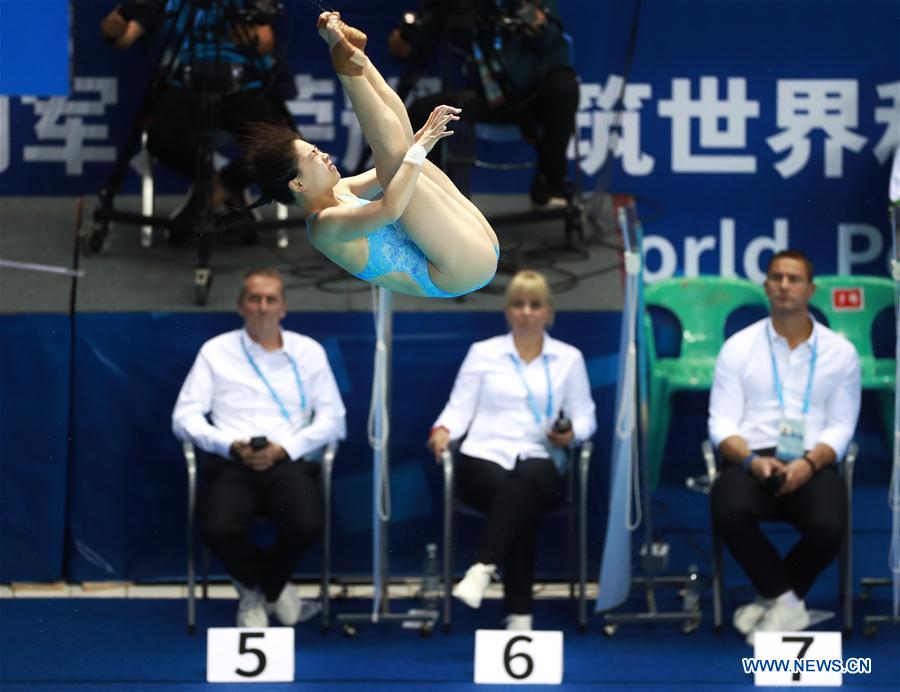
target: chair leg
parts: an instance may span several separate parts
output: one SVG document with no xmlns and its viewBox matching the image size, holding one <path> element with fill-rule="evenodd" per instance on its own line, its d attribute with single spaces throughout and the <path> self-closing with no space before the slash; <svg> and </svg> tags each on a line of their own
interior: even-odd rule
<svg viewBox="0 0 900 692">
<path fill-rule="evenodd" d="M 443 629 L 445 633 L 449 633 L 452 625 L 452 598 L 453 562 L 453 494 L 452 465 L 444 465 L 444 495 L 443 499 L 444 513 L 443 558 L 444 562 L 443 577 Z"/>
<path fill-rule="evenodd" d="M 651 488 L 657 488 L 660 481 L 662 460 L 665 455 L 666 445 L 671 418 L 672 408 L 672 393 L 667 386 L 664 391 L 662 399 L 658 410 L 659 418 L 659 429 L 658 434 L 655 464 L 650 471 Z"/>
<path fill-rule="evenodd" d="M 187 633 L 192 636 L 195 632 L 196 620 L 196 605 L 195 596 L 196 580 L 194 558 L 193 527 L 193 512 L 189 513 L 187 544 Z"/>
<path fill-rule="evenodd" d="M 578 592 L 578 599 L 579 633 L 584 635 L 587 631 L 587 622 L 588 618 L 587 611 L 586 586 L 587 578 L 587 478 L 588 468 L 586 464 L 579 472 L 580 474 L 578 486 L 578 534 L 577 538 L 579 583 Z"/>
<path fill-rule="evenodd" d="M 320 589 L 321 613 L 320 630 L 324 633 L 330 628 L 330 566 L 331 544 L 331 503 L 330 470 L 326 478 L 323 478 L 324 492 L 324 522 L 322 540 L 322 572 Z"/>
<path fill-rule="evenodd" d="M 879 394 L 880 406 L 885 428 L 889 439 L 892 439 L 895 433 L 894 428 L 894 412 L 895 398 L 893 389 L 882 389 Z"/>
<path fill-rule="evenodd" d="M 208 599 L 209 569 L 210 560 L 208 547 L 205 544 L 202 549 L 202 568 L 203 572 L 202 589 L 202 597 L 204 601 Z"/>
<path fill-rule="evenodd" d="M 580 563 L 575 551 L 578 544 L 578 528 L 575 513 L 574 511 L 569 511 L 566 518 L 567 524 L 567 561 L 569 588 L 569 596 L 570 600 L 574 600 L 576 596 L 576 582 L 580 576 Z"/>
<path fill-rule="evenodd" d="M 723 609 L 722 599 L 723 593 L 722 579 L 723 571 L 723 541 L 719 532 L 713 529 L 713 551 L 712 574 L 713 608 L 713 620 L 714 630 L 717 635 L 722 633 Z"/>
<path fill-rule="evenodd" d="M 848 515 L 839 560 L 839 571 L 840 593 L 842 610 L 843 632 L 845 637 L 851 637 L 853 628 L 853 599 L 852 554 L 852 505 L 848 504 Z"/>
<path fill-rule="evenodd" d="M 660 376 L 650 395 L 650 422 L 648 459 L 649 475 L 648 481 L 651 488 L 656 488 L 659 481 L 661 464 L 668 433 L 670 418 L 670 393 L 665 382 Z"/>
<path fill-rule="evenodd" d="M 196 626 L 196 605 L 195 594 L 196 582 L 195 561 L 194 528 L 196 496 L 196 467 L 189 461 L 188 476 L 188 497 L 187 522 L 187 634 L 194 635 Z"/>
</svg>

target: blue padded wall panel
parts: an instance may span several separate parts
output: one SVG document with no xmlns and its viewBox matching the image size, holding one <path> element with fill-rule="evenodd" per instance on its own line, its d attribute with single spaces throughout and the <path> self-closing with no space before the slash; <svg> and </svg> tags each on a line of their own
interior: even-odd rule
<svg viewBox="0 0 900 692">
<path fill-rule="evenodd" d="M 73 581 L 171 576 L 184 573 L 186 478 L 180 447 L 170 431 L 170 413 L 181 384 L 201 344 L 213 334 L 240 326 L 237 315 L 213 314 L 199 318 L 191 315 L 146 313 L 142 314 L 83 314 L 78 316 L 75 366 L 76 398 L 69 523 L 70 529 L 68 574 Z"/>
<path fill-rule="evenodd" d="M 0 581 L 55 581 L 62 578 L 63 552 L 67 489 L 67 458 L 70 334 L 68 317 L 63 315 L 2 315 L 0 320 L 0 438 L 3 447 L 0 456 Z"/>
<path fill-rule="evenodd" d="M 75 366 L 78 388 L 72 469 L 68 576 L 71 580 L 120 579 L 147 581 L 184 578 L 186 483 L 180 448 L 170 432 L 170 413 L 182 381 L 202 342 L 240 324 L 238 316 L 227 314 L 80 314 Z M 423 445 L 429 427 L 446 400 L 459 365 L 472 341 L 505 332 L 503 317 L 497 313 L 437 314 L 397 314 L 394 332 L 392 475 L 394 519 L 391 525 L 391 567 L 394 574 L 419 572 L 424 543 L 440 537 L 440 472 Z M 342 447 L 335 466 L 333 569 L 339 573 L 367 574 L 371 569 L 371 453 L 364 433 L 369 403 L 374 338 L 371 314 L 290 314 L 284 325 L 322 341 L 336 370 L 348 413 L 348 439 Z M 554 334 L 581 347 L 589 361 L 608 354 L 615 346 L 608 342 L 618 318 L 614 313 L 571 313 L 558 315 Z M 561 574 L 565 564 L 554 526 L 548 527 L 549 538 L 541 541 L 541 571 Z M 602 500 L 608 437 L 602 424 L 597 440 L 594 504 Z M 601 423 L 613 415 L 604 398 L 611 398 L 611 389 L 604 386 L 595 390 Z M 299 574 L 315 574 L 318 569 L 318 551 L 314 548 L 298 567 Z M 460 534 L 460 556 L 471 555 L 475 536 Z"/>
<path fill-rule="evenodd" d="M 241 323 L 235 314 L 85 314 L 77 317 L 71 457 L 68 461 L 69 322 L 64 315 L 0 315 L 0 488 L 0 581 L 113 580 L 158 581 L 185 577 L 185 472 L 179 446 L 171 435 L 169 417 L 177 392 L 202 342 Z M 459 366 L 471 342 L 504 332 L 503 317 L 499 313 L 403 314 L 395 316 L 392 441 L 392 483 L 394 514 L 390 529 L 392 574 L 415 574 L 420 570 L 424 543 L 440 538 L 441 473 L 424 446 L 428 428 L 445 402 Z M 373 325 L 371 314 L 290 314 L 284 326 L 308 334 L 325 345 L 348 410 L 348 438 L 338 457 L 334 482 L 334 570 L 341 575 L 370 573 L 372 455 L 364 435 L 371 388 Z M 618 313 L 560 313 L 552 334 L 581 348 L 588 362 L 599 426 L 590 483 L 589 533 L 591 560 L 599 559 L 608 487 L 610 438 Z M 698 472 L 697 445 L 705 430 L 705 398 L 700 395 L 683 402 L 664 463 L 664 485 L 680 487 L 685 476 Z M 859 480 L 882 485 L 886 480 L 885 447 L 878 414 L 865 401 L 858 439 L 867 449 Z M 548 521 L 540 530 L 538 573 L 560 577 L 565 569 L 562 523 Z M 472 556 L 479 524 L 467 520 L 460 525 L 456 563 L 459 568 Z M 298 574 L 314 575 L 319 569 L 316 547 L 298 566 Z M 67 559 L 63 563 L 66 530 L 69 536 Z"/>
</svg>

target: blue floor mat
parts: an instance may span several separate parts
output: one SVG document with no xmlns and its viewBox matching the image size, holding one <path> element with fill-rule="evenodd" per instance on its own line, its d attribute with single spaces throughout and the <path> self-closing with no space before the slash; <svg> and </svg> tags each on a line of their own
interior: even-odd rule
<svg viewBox="0 0 900 692">
<path fill-rule="evenodd" d="M 0 599 L 0 688 L 9 692 L 106 690 L 147 691 L 210 689 L 205 682 L 205 628 L 232 625 L 236 601 L 216 600 L 198 604 L 198 633 L 192 637 L 185 634 L 185 605 L 177 600 L 107 599 L 19 599 Z M 751 652 L 734 631 L 714 636 L 708 618 L 693 635 L 682 635 L 676 625 L 623 625 L 613 637 L 603 637 L 601 618 L 592 617 L 587 635 L 577 634 L 572 605 L 566 601 L 538 600 L 534 620 L 543 629 L 561 629 L 565 632 L 564 689 L 715 690 L 752 686 L 752 677 L 743 674 L 740 659 Z M 498 627 L 502 615 L 500 601 L 487 601 L 479 612 L 456 606 L 452 633 L 446 635 L 438 629 L 428 639 L 394 625 L 361 625 L 355 638 L 344 637 L 335 625 L 323 636 L 315 622 L 298 626 L 296 634 L 296 686 L 311 690 L 475 690 L 472 682 L 474 629 Z M 844 689 L 896 689 L 900 674 L 900 630 L 886 627 L 872 641 L 856 635 L 844 643 L 844 656 L 872 657 L 873 669 L 870 675 L 844 677 Z M 365 612 L 367 601 L 336 601 L 336 612 Z M 288 689 L 286 684 L 258 684 L 251 689 Z M 248 689 L 246 685 L 217 684 L 215 690 Z M 394 611 L 404 611 L 415 603 L 399 601 L 394 603 Z"/>
</svg>

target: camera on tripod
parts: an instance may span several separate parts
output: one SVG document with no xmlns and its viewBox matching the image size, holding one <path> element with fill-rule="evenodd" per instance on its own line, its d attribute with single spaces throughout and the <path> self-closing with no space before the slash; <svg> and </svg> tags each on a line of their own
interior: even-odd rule
<svg viewBox="0 0 900 692">
<path fill-rule="evenodd" d="M 441 3 L 440 7 L 421 14 L 413 10 L 405 11 L 397 28 L 402 39 L 408 43 L 415 44 L 417 36 L 423 29 L 428 30 L 436 21 L 443 23 L 446 30 L 468 26 L 479 31 L 495 33 L 498 29 L 507 32 L 523 31 L 535 26 L 541 11 L 547 17 L 550 13 L 541 3 L 530 0 L 521 0 L 513 12 L 506 12 L 494 2 L 483 0 L 457 0 Z M 468 51 L 468 46 L 464 44 L 458 47 Z"/>
<path fill-rule="evenodd" d="M 240 148 L 240 135 L 231 116 L 237 113 L 241 119 L 291 122 L 276 80 L 281 66 L 275 53 L 273 20 L 285 10 L 278 0 L 124 0 L 101 21 L 101 33 L 117 49 L 127 49 L 139 40 L 152 50 L 154 69 L 152 80 L 137 109 L 129 136 L 100 194 L 92 225 L 83 235 L 83 250 L 94 253 L 101 249 L 112 222 L 141 225 L 141 245 L 150 246 L 154 229 L 164 229 L 171 245 L 191 245 L 196 251 L 195 291 L 198 303 L 204 304 L 211 283 L 210 259 L 214 236 L 243 233 L 248 238 L 259 231 L 254 219 L 248 216 L 220 224 L 214 210 L 241 202 L 248 178 L 238 155 L 219 172 L 212 163 L 217 147 Z M 129 160 L 138 146 L 144 147 L 169 169 L 191 179 L 192 186 L 184 204 L 169 216 L 153 215 L 153 198 L 143 200 L 141 215 L 115 208 L 115 198 L 130 167 Z"/>
</svg>

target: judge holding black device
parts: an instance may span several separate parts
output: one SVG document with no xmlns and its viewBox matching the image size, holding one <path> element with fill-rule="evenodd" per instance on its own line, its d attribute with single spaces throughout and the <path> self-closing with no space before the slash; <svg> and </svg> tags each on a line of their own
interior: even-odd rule
<svg viewBox="0 0 900 692">
<path fill-rule="evenodd" d="M 473 344 L 458 374 L 448 402 L 437 419 L 427 442 L 439 462 L 450 441 L 464 438 L 455 463 L 456 493 L 466 504 L 485 512 L 485 520 L 474 563 L 452 593 L 469 607 L 478 608 L 491 578 L 502 574 L 507 629 L 530 630 L 533 624 L 532 601 L 538 525 L 543 514 L 563 501 L 563 474 L 567 471 L 565 447 L 590 439 L 596 428 L 595 409 L 583 355 L 576 347 L 554 339 L 547 333 L 554 319 L 553 298 L 544 275 L 525 269 L 514 276 L 507 288 L 505 313 L 510 333 Z"/>
<path fill-rule="evenodd" d="M 246 274 L 236 305 L 245 327 L 215 337 L 203 345 L 182 387 L 172 417 L 174 434 L 204 451 L 200 492 L 203 538 L 232 577 L 240 596 L 236 625 L 243 627 L 267 627 L 270 613 L 288 627 L 315 615 L 319 603 L 299 601 L 289 581 L 293 568 L 322 530 L 323 501 L 318 464 L 306 457 L 345 436 L 345 410 L 323 348 L 311 338 L 280 328 L 287 309 L 282 278 L 276 270 L 258 269 Z M 261 548 L 250 539 L 249 526 L 257 515 L 270 519 L 278 531 L 273 545 Z"/>
</svg>

